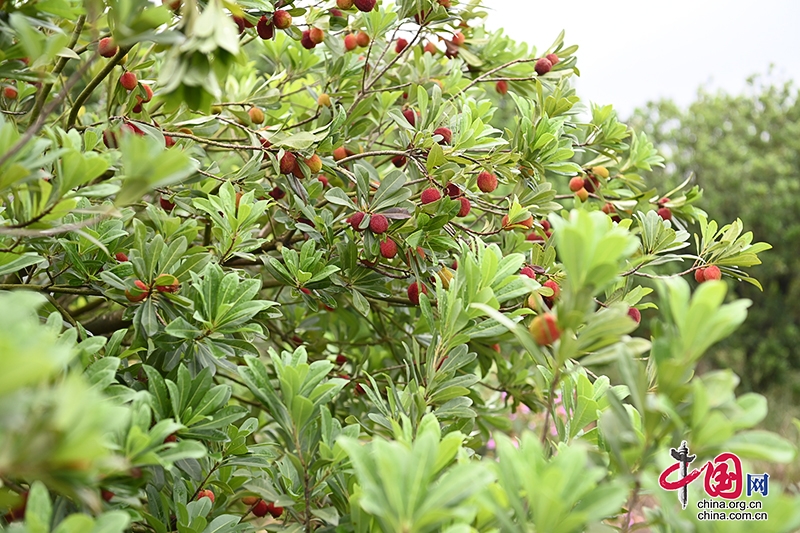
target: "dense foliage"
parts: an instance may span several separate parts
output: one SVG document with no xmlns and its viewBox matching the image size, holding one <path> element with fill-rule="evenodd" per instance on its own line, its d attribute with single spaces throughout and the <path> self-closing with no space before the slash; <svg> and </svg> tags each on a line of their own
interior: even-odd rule
<svg viewBox="0 0 800 533">
<path fill-rule="evenodd" d="M 146 0 L 6 2 L 0 29 L 0 77 L 6 78 L 0 125 L 0 468 L 2 524 L 16 531 L 225 533 L 235 531 L 566 532 L 592 530 L 715 531 L 716 525 L 695 518 L 699 487 L 692 486 L 690 510 L 682 512 L 673 493 L 659 489 L 656 478 L 670 462 L 669 449 L 687 439 L 701 462 L 729 450 L 745 459 L 788 463 L 797 455 L 792 442 L 754 427 L 766 416 L 766 400 L 757 394 L 734 395 L 738 379 L 730 370 L 694 375 L 703 353 L 745 321 L 748 300 L 727 300 L 723 276 L 756 283 L 748 272 L 768 245 L 755 242 L 738 219 L 711 222 L 695 206 L 699 189 L 659 191 L 648 173 L 662 161 L 646 136 L 621 125 L 611 107 L 585 107 L 569 84 L 578 60 L 560 38 L 545 50 L 531 50 L 483 27 L 477 4 L 424 0 L 332 2 L 174 2 L 156 7 Z M 800 525 L 800 501 L 773 481 L 763 507 L 771 516 L 763 531 L 791 531 Z M 500 94 L 518 113 L 502 130 L 489 126 L 496 108 L 487 94 Z M 643 313 L 651 338 L 635 336 Z M 745 522 L 726 524 L 726 532 L 751 530 Z"/>
<path fill-rule="evenodd" d="M 777 383 L 796 383 L 800 360 L 800 284 L 794 274 L 800 267 L 800 227 L 796 215 L 800 207 L 800 102 L 797 88 L 790 83 L 776 84 L 763 77 L 752 79 L 746 95 L 732 95 L 701 92 L 696 102 L 684 111 L 669 102 L 656 102 L 639 111 L 632 120 L 634 129 L 646 132 L 667 157 L 669 165 L 654 172 L 654 176 L 678 183 L 689 176 L 704 189 L 703 207 L 711 217 L 725 220 L 739 217 L 758 239 L 768 240 L 775 246 L 767 264 L 754 268 L 753 273 L 763 286 L 763 291 L 749 285 L 736 285 L 735 293 L 754 302 L 749 319 L 722 345 L 721 364 L 733 366 L 741 373 L 748 388 L 762 391 Z M 795 395 L 800 395 L 800 389 L 794 388 Z"/>
</svg>

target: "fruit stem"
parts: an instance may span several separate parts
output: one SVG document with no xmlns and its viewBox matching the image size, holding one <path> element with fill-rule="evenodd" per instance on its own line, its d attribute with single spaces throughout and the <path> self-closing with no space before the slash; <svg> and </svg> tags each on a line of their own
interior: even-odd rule
<svg viewBox="0 0 800 533">
<path fill-rule="evenodd" d="M 120 46 L 115 56 L 111 58 L 101 71 L 92 79 L 78 96 L 75 101 L 71 109 L 67 122 L 67 130 L 71 129 L 74 125 L 79 111 L 82 106 L 101 82 L 110 74 L 115 67 L 129 51 L 131 47 L 124 47 Z"/>
</svg>

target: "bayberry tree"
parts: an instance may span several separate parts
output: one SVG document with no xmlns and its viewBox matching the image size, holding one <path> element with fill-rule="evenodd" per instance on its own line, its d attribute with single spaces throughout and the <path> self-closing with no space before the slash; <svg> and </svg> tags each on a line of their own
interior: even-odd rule
<svg viewBox="0 0 800 533">
<path fill-rule="evenodd" d="M 576 48 L 558 39 L 546 49 L 534 49 L 484 29 L 478 4 L 445 0 L 246 2 L 176 0 L 157 7 L 146 0 L 5 2 L 0 37 L 0 73 L 4 86 L 0 124 L 0 503 L 3 526 L 33 532 L 109 531 L 219 533 L 246 531 L 599 531 L 606 530 L 713 531 L 657 484 L 659 473 L 672 462 L 668 450 L 686 439 L 701 463 L 726 450 L 750 461 L 790 462 L 796 455 L 791 441 L 755 428 L 766 413 L 766 400 L 757 394 L 734 395 L 738 379 L 731 371 L 694 374 L 705 350 L 745 321 L 747 300 L 725 301 L 727 283 L 756 282 L 747 273 L 769 245 L 754 242 L 738 220 L 710 221 L 698 206 L 698 188 L 660 191 L 647 172 L 662 161 L 647 138 L 620 123 L 611 107 L 582 105 L 570 83 L 577 70 Z M 800 504 L 774 481 L 764 502 L 770 531 L 790 531 L 800 524 Z M 513 121 L 492 125 L 498 98 L 516 110 Z"/>
</svg>

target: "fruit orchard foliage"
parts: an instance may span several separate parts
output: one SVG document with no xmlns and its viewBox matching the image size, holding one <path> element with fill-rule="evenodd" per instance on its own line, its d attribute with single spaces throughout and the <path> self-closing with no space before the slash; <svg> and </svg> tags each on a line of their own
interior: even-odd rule
<svg viewBox="0 0 800 533">
<path fill-rule="evenodd" d="M 686 438 L 701 462 L 724 450 L 752 459 L 789 463 L 795 456 L 794 445 L 774 434 L 752 429 L 767 413 L 763 396 L 733 394 L 739 378 L 729 371 L 693 375 L 703 352 L 744 322 L 749 301 L 725 301 L 724 281 L 694 282 L 694 271 L 716 264 L 724 277 L 743 280 L 767 245 L 754 243 L 739 221 L 709 222 L 695 206 L 698 189 L 658 192 L 647 173 L 661 162 L 650 141 L 619 123 L 611 107 L 582 107 L 568 80 L 576 73 L 575 49 L 558 40 L 545 50 L 533 50 L 482 28 L 481 11 L 457 2 L 404 1 L 372 7 L 373 2 L 319 2 L 227 4 L 189 0 L 158 7 L 144 0 L 53 1 L 9 6 L 2 19 L 0 77 L 7 79 L 0 130 L 0 314 L 0 505 L 11 528 L 33 532 L 123 531 L 222 533 L 266 528 L 272 531 L 595 531 L 648 522 L 652 531 L 711 531 L 715 526 L 678 510 L 675 495 L 656 488 L 657 475 L 669 462 L 668 448 Z M 800 525 L 800 504 L 773 481 L 765 506 L 771 531 L 789 531 Z M 497 88 L 518 113 L 502 130 L 491 127 Z M 654 332 L 650 339 L 636 336 L 640 309 Z M 680 263 L 683 277 L 664 277 L 665 263 Z M 577 175 L 585 182 L 574 194 L 567 185 Z"/>
<path fill-rule="evenodd" d="M 741 370 L 746 387 L 763 390 L 774 383 L 790 382 L 800 367 L 800 285 L 795 274 L 800 268 L 800 226 L 797 222 L 800 187 L 800 140 L 797 129 L 800 122 L 800 100 L 797 88 L 791 84 L 773 84 L 767 79 L 754 78 L 747 93 L 739 96 L 704 93 L 685 111 L 668 102 L 659 102 L 639 111 L 633 119 L 634 128 L 645 132 L 668 156 L 669 166 L 654 173 L 661 180 L 672 179 L 676 184 L 691 174 L 704 191 L 703 206 L 712 217 L 724 220 L 739 216 L 757 238 L 768 238 L 776 247 L 767 264 L 754 268 L 753 272 L 763 286 L 763 292 L 752 286 L 736 284 L 735 293 L 754 302 L 749 318 L 723 345 L 723 351 L 737 355 L 723 360 Z"/>
</svg>

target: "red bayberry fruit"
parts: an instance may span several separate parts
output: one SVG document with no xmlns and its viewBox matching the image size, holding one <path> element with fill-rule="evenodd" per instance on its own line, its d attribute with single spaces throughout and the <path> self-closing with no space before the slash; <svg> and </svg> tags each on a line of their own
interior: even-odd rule
<svg viewBox="0 0 800 533">
<path fill-rule="evenodd" d="M 554 299 L 558 297 L 560 293 L 560 287 L 555 281 L 549 280 L 543 284 L 544 287 L 548 287 L 549 288 L 553 291 L 553 295 L 547 298 L 551 298 Z"/>
<path fill-rule="evenodd" d="M 395 257 L 397 253 L 398 249 L 397 245 L 392 239 L 388 238 L 385 240 L 380 242 L 379 246 L 381 256 L 387 259 L 391 259 Z"/>
<path fill-rule="evenodd" d="M 239 34 L 245 33 L 244 32 L 246 28 L 245 21 L 242 17 L 235 16 L 231 17 L 237 26 Z"/>
<path fill-rule="evenodd" d="M 376 6 L 377 0 L 354 0 L 354 4 L 359 11 L 365 12 L 369 12 L 373 10 Z"/>
<path fill-rule="evenodd" d="M 527 241 L 538 242 L 543 242 L 544 238 L 534 232 L 527 234 L 526 239 Z"/>
<path fill-rule="evenodd" d="M 176 144 L 176 142 L 173 137 L 169 136 L 170 135 L 165 135 L 164 138 L 165 142 L 165 146 L 166 148 L 170 148 Z"/>
<path fill-rule="evenodd" d="M 118 146 L 117 137 L 115 133 L 109 129 L 104 130 L 102 135 L 104 144 L 109 148 L 117 148 Z"/>
<path fill-rule="evenodd" d="M 544 219 L 541 220 L 541 225 L 544 231 L 550 230 L 551 226 L 548 220 Z"/>
<path fill-rule="evenodd" d="M 496 189 L 498 184 L 496 176 L 486 171 L 482 171 L 477 178 L 477 184 L 479 189 L 483 192 L 488 193 L 492 192 Z"/>
<path fill-rule="evenodd" d="M 594 175 L 590 175 L 583 180 L 583 186 L 589 193 L 595 192 L 596 188 L 600 186 L 600 181 Z"/>
<path fill-rule="evenodd" d="M 310 158 L 304 159 L 304 162 L 308 167 L 311 173 L 315 174 L 320 172 L 322 168 L 322 160 L 318 155 L 314 154 Z"/>
<path fill-rule="evenodd" d="M 311 295 L 311 290 L 305 287 L 301 287 L 299 290 L 303 293 L 307 295 Z"/>
<path fill-rule="evenodd" d="M 327 178 L 327 177 L 321 175 L 317 177 L 318 181 L 323 185 L 323 189 L 324 188 L 329 186 L 329 182 Z"/>
<path fill-rule="evenodd" d="M 177 282 L 175 277 L 169 274 L 159 274 L 154 281 L 155 288 L 160 292 L 176 293 L 180 288 L 180 284 Z"/>
<path fill-rule="evenodd" d="M 289 152 L 285 152 L 280 161 L 280 169 L 281 173 L 286 174 L 292 173 L 295 168 L 296 164 L 296 157 L 293 153 Z"/>
<path fill-rule="evenodd" d="M 279 200 L 285 197 L 285 192 L 281 188 L 276 186 L 268 193 L 270 197 L 271 197 L 276 200 Z"/>
<path fill-rule="evenodd" d="M 333 156 L 335 161 L 339 161 L 347 157 L 354 155 L 352 151 L 343 146 L 336 148 L 333 152 Z"/>
<path fill-rule="evenodd" d="M 712 265 L 705 268 L 703 276 L 704 276 L 704 281 L 721 280 L 721 271 L 716 265 Z"/>
<path fill-rule="evenodd" d="M 463 33 L 459 31 L 455 33 L 452 39 L 453 44 L 457 46 L 461 46 L 463 45 L 465 41 L 465 37 Z"/>
<path fill-rule="evenodd" d="M 346 220 L 351 226 L 355 231 L 364 231 L 365 228 L 359 228 L 366 214 L 362 212 L 356 212 L 346 219 Z"/>
<path fill-rule="evenodd" d="M 666 203 L 670 202 L 670 199 L 668 197 L 664 197 L 660 199 L 657 202 L 660 207 L 663 207 Z"/>
<path fill-rule="evenodd" d="M 428 41 L 425 45 L 424 48 L 424 52 L 430 53 L 430 54 L 434 55 L 439 51 L 436 47 L 432 42 Z"/>
<path fill-rule="evenodd" d="M 428 295 L 428 291 L 426 287 L 420 282 L 415 282 L 410 284 L 407 290 L 408 299 L 414 304 L 417 305 L 419 304 L 420 293 Z"/>
<path fill-rule="evenodd" d="M 106 37 L 101 39 L 98 44 L 98 52 L 102 57 L 109 58 L 113 57 L 118 53 L 118 48 L 111 37 Z"/>
<path fill-rule="evenodd" d="M 283 10 L 275 10 L 273 17 L 273 23 L 277 29 L 284 29 L 289 28 L 292 24 L 292 18 L 291 14 L 287 11 Z"/>
<path fill-rule="evenodd" d="M 639 324 L 641 320 L 641 315 L 640 311 L 636 308 L 634 307 L 630 307 L 627 313 L 630 318 L 634 320 L 637 324 Z"/>
<path fill-rule="evenodd" d="M 368 34 L 362 31 L 357 34 L 356 39 L 358 46 L 363 48 L 368 46 L 370 42 L 370 38 Z"/>
<path fill-rule="evenodd" d="M 416 114 L 414 110 L 409 108 L 407 108 L 402 111 L 403 116 L 406 118 L 410 125 L 415 126 L 416 118 Z"/>
<path fill-rule="evenodd" d="M 309 50 L 314 48 L 317 44 L 311 39 L 310 30 L 304 30 L 302 34 L 300 42 L 303 47 Z"/>
<path fill-rule="evenodd" d="M 205 497 L 210 499 L 212 503 L 213 504 L 215 500 L 215 496 L 213 492 L 210 490 L 206 489 L 198 492 L 197 496 L 197 500 L 201 500 L 200 499 Z"/>
<path fill-rule="evenodd" d="M 353 34 L 349 34 L 344 37 L 344 46 L 347 51 L 351 51 L 355 49 L 358 45 L 357 41 L 357 37 Z"/>
<path fill-rule="evenodd" d="M 554 53 L 550 53 L 545 56 L 547 60 L 549 60 L 552 66 L 556 65 L 560 60 L 558 56 Z"/>
<path fill-rule="evenodd" d="M 670 209 L 665 207 L 662 207 L 657 210 L 657 213 L 662 219 L 667 220 L 671 220 L 672 218 L 672 213 Z"/>
<path fill-rule="evenodd" d="M 445 192 L 451 199 L 455 199 L 461 196 L 463 193 L 457 185 L 453 183 L 448 183 L 445 188 Z"/>
<path fill-rule="evenodd" d="M 135 303 L 142 301 L 148 297 L 150 289 L 145 283 L 140 280 L 135 280 L 134 283 L 135 287 L 142 292 L 135 293 L 128 290 L 125 291 L 125 296 L 130 302 Z"/>
<path fill-rule="evenodd" d="M 283 507 L 277 506 L 277 505 L 273 503 L 269 503 L 268 506 L 268 510 L 271 515 L 273 518 L 277 518 L 281 516 L 282 515 L 284 510 Z"/>
<path fill-rule="evenodd" d="M 507 94 L 508 90 L 508 85 L 507 81 L 503 80 L 499 80 L 496 84 L 496 90 L 500 95 L 504 95 Z"/>
<path fill-rule="evenodd" d="M 380 214 L 376 214 L 371 217 L 369 225 L 370 228 L 373 233 L 380 234 L 384 233 L 388 230 L 389 224 L 388 220 L 385 215 Z"/>
<path fill-rule="evenodd" d="M 468 198 L 462 197 L 457 198 L 461 204 L 461 206 L 457 215 L 459 217 L 464 217 L 468 215 L 471 209 L 471 204 Z"/>
<path fill-rule="evenodd" d="M 115 255 L 115 259 L 119 262 L 125 262 L 129 261 L 128 257 L 125 253 L 121 252 L 117 252 Z"/>
<path fill-rule="evenodd" d="M 525 266 L 523 267 L 522 267 L 519 273 L 521 275 L 526 276 L 532 279 L 535 279 L 536 275 L 534 270 L 530 267 L 529 266 Z"/>
<path fill-rule="evenodd" d="M 262 40 L 269 40 L 274 38 L 275 26 L 266 16 L 262 16 L 259 20 L 256 26 L 257 33 Z"/>
<path fill-rule="evenodd" d="M 535 64 L 535 70 L 537 74 L 541 76 L 549 72 L 552 68 L 552 64 L 550 60 L 545 57 L 537 60 Z"/>
<path fill-rule="evenodd" d="M 420 200 L 422 204 L 429 204 L 439 200 L 441 197 L 441 193 L 437 189 L 433 188 L 429 188 L 422 191 Z"/>
<path fill-rule="evenodd" d="M 128 71 L 123 73 L 119 80 L 122 87 L 129 91 L 134 90 L 138 84 L 138 80 L 136 74 L 132 72 Z"/>
<path fill-rule="evenodd" d="M 324 32 L 321 28 L 312 27 L 309 31 L 309 36 L 311 40 L 316 44 L 321 44 L 324 40 Z"/>
<path fill-rule="evenodd" d="M 159 201 L 161 208 L 168 212 L 170 212 L 175 208 L 175 204 L 168 199 L 167 199 L 162 196 L 159 200 Z"/>
<path fill-rule="evenodd" d="M 442 140 L 438 144 L 445 145 L 450 145 L 452 137 L 452 132 L 449 128 L 445 127 L 441 127 L 434 130 L 434 135 L 442 135 Z"/>
<path fill-rule="evenodd" d="M 254 506 L 252 510 L 253 515 L 257 517 L 263 517 L 267 515 L 269 511 L 268 503 L 262 500 L 258 500 L 258 501 Z"/>
<path fill-rule="evenodd" d="M 560 333 L 555 316 L 549 313 L 544 313 L 534 318 L 529 327 L 529 330 L 532 335 L 535 342 L 541 346 L 549 345 L 556 341 L 560 337 Z"/>
<path fill-rule="evenodd" d="M 408 45 L 408 41 L 407 40 L 403 38 L 399 38 L 396 42 L 395 51 L 396 53 L 400 53 L 405 50 L 405 49 Z"/>
<path fill-rule="evenodd" d="M 610 215 L 616 211 L 614 206 L 610 203 L 606 203 L 602 208 L 603 212 Z"/>
<path fill-rule="evenodd" d="M 572 192 L 576 192 L 582 188 L 584 188 L 584 181 L 582 178 L 578 177 L 574 177 L 570 180 L 569 184 L 569 188 Z"/>
</svg>

